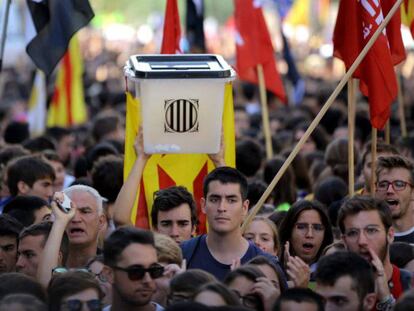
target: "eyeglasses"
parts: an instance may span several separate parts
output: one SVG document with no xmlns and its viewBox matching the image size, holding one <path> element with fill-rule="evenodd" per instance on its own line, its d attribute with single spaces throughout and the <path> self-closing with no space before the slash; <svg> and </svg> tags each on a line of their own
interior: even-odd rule
<svg viewBox="0 0 414 311">
<path fill-rule="evenodd" d="M 324 232 L 325 228 L 324 225 L 320 224 L 299 223 L 295 223 L 295 228 L 300 232 L 303 234 L 305 234 L 309 232 L 309 231 L 311 227 L 313 231 L 317 233 L 321 233 Z"/>
<path fill-rule="evenodd" d="M 353 241 L 357 240 L 360 236 L 361 231 L 365 233 L 364 234 L 368 239 L 372 239 L 382 230 L 376 226 L 368 226 L 364 228 L 352 228 L 348 230 L 346 230 L 345 235 L 347 239 Z"/>
<path fill-rule="evenodd" d="M 95 273 L 92 271 L 89 272 L 94 275 L 100 282 L 104 283 L 108 281 L 105 275 L 104 276 L 102 269 L 101 272 L 97 273 Z"/>
<path fill-rule="evenodd" d="M 233 292 L 237 295 L 241 302 L 243 306 L 248 307 L 246 308 L 251 308 L 255 310 L 259 310 L 262 304 L 260 297 L 259 297 L 256 295 L 252 294 L 248 294 L 244 296 L 241 295 L 237 290 L 233 290 Z"/>
<path fill-rule="evenodd" d="M 145 268 L 141 266 L 133 266 L 125 268 L 116 266 L 112 266 L 112 268 L 126 272 L 127 272 L 128 276 L 128 278 L 132 281 L 141 280 L 144 276 L 147 271 L 153 280 L 162 276 L 164 272 L 164 267 L 160 265 L 155 265 L 148 268 Z"/>
<path fill-rule="evenodd" d="M 400 180 L 395 180 L 391 182 L 389 181 L 384 180 L 384 181 L 377 182 L 376 186 L 376 190 L 380 192 L 384 192 L 388 190 L 390 184 L 394 190 L 395 191 L 401 191 L 405 190 L 406 186 L 408 185 L 412 187 L 414 186 L 411 183 Z"/>
<path fill-rule="evenodd" d="M 61 310 L 64 311 L 81 311 L 85 303 L 87 306 L 89 311 L 101 311 L 102 309 L 102 302 L 98 299 L 94 299 L 86 301 L 82 301 L 77 299 L 72 299 L 66 301 L 62 303 Z"/>
</svg>

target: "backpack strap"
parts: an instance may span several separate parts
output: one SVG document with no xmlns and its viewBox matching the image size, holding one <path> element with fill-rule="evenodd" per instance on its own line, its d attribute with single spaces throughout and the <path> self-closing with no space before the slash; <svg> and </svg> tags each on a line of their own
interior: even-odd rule
<svg viewBox="0 0 414 311">
<path fill-rule="evenodd" d="M 186 260 L 187 267 L 189 267 L 191 261 L 194 255 L 194 254 L 198 248 L 199 247 L 202 236 L 203 235 L 201 235 L 189 240 L 185 242 L 182 246 L 182 252 L 183 256 Z"/>
</svg>

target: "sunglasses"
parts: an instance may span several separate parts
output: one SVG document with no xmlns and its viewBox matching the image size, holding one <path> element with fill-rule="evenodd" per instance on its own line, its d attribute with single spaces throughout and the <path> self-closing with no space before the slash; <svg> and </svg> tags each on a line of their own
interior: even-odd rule
<svg viewBox="0 0 414 311">
<path fill-rule="evenodd" d="M 102 302 L 98 299 L 94 299 L 86 301 L 82 301 L 77 299 L 72 299 L 66 301 L 62 303 L 62 307 L 61 310 L 68 311 L 81 311 L 83 307 L 84 304 L 86 304 L 88 308 L 89 311 L 101 311 L 102 309 Z"/>
<path fill-rule="evenodd" d="M 146 272 L 148 272 L 152 279 L 155 279 L 161 277 L 164 273 L 164 267 L 160 265 L 155 265 L 148 268 L 145 268 L 141 266 L 134 266 L 125 268 L 116 266 L 112 266 L 113 269 L 120 270 L 125 272 L 128 274 L 128 278 L 132 281 L 140 280 L 144 277 Z"/>
</svg>

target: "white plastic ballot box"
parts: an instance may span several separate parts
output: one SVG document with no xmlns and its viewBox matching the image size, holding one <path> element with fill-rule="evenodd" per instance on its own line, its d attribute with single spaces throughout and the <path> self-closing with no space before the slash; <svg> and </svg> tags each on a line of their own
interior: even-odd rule
<svg viewBox="0 0 414 311">
<path fill-rule="evenodd" d="M 160 153 L 218 153 L 220 146 L 225 83 L 235 79 L 235 72 L 224 60 L 221 56 L 208 54 L 165 55 L 150 55 L 134 55 L 130 57 L 124 69 L 125 76 L 135 84 L 135 97 L 140 100 L 142 109 L 144 151 L 149 154 Z"/>
</svg>

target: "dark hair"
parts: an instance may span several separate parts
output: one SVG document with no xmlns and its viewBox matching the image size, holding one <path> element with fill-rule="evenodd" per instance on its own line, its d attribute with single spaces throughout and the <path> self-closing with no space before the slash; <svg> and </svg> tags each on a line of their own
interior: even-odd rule
<svg viewBox="0 0 414 311">
<path fill-rule="evenodd" d="M 326 149 L 325 156 L 325 160 L 328 165 L 331 169 L 333 175 L 342 178 L 346 183 L 348 180 L 348 175 L 349 171 L 348 164 L 348 160 L 346 156 L 343 156 L 348 154 L 348 139 L 344 138 L 337 138 L 328 145 Z M 358 154 L 356 148 L 354 148 L 354 159 L 358 159 Z"/>
<path fill-rule="evenodd" d="M 105 265 L 112 266 L 116 265 L 120 255 L 126 247 L 133 243 L 145 244 L 153 246 L 155 251 L 155 245 L 154 240 L 153 233 L 150 231 L 139 229 L 132 227 L 121 227 L 116 230 L 105 240 L 104 245 L 104 261 Z"/>
<path fill-rule="evenodd" d="M 247 177 L 251 177 L 255 175 L 260 168 L 262 163 L 263 155 L 263 151 L 261 147 L 255 140 L 251 139 L 244 139 L 237 141 L 236 148 L 236 168 Z"/>
<path fill-rule="evenodd" d="M 169 211 L 177 207 L 182 204 L 188 204 L 190 209 L 191 215 L 191 220 L 192 226 L 197 226 L 197 211 L 196 204 L 192 195 L 185 187 L 181 186 L 173 186 L 168 188 L 156 191 L 154 194 L 154 199 L 151 214 L 152 225 L 157 228 L 158 218 L 158 214 L 160 210 L 164 212 Z"/>
<path fill-rule="evenodd" d="M 49 138 L 45 136 L 38 136 L 38 137 L 26 139 L 21 145 L 32 153 L 41 152 L 47 150 L 55 150 L 56 148 L 54 142 Z"/>
<path fill-rule="evenodd" d="M 43 311 L 47 310 L 47 305 L 32 294 L 12 294 L 5 296 L 0 302 L 0 310 L 4 311 L 9 310 L 12 305 L 16 305 L 16 304 L 23 308 L 23 309 L 20 310 L 29 311 Z"/>
<path fill-rule="evenodd" d="M 0 236 L 12 236 L 16 238 L 16 240 L 17 240 L 20 233 L 23 228 L 23 225 L 13 217 L 7 214 L 1 214 L 0 217 Z"/>
<path fill-rule="evenodd" d="M 110 155 L 118 155 L 119 153 L 117 149 L 111 144 L 108 142 L 103 141 L 93 146 L 86 151 L 86 170 L 88 171 L 92 170 L 94 163 L 100 159 L 102 157 Z"/>
<path fill-rule="evenodd" d="M 280 180 L 279 186 L 274 189 L 272 193 L 273 201 L 276 208 L 279 204 L 286 203 L 293 204 L 296 200 L 296 188 L 295 177 L 294 173 L 293 168 L 289 166 L 285 173 Z M 274 158 L 266 161 L 263 172 L 263 176 L 264 180 L 267 184 L 271 183 L 274 177 L 283 165 L 285 161 L 285 159 L 279 156 Z"/>
<path fill-rule="evenodd" d="M 101 195 L 107 199 L 109 203 L 113 203 L 116 199 L 121 188 L 123 184 L 123 161 L 120 157 L 112 155 L 108 155 L 100 158 L 94 164 L 92 170 L 92 180 L 93 186 Z"/>
<path fill-rule="evenodd" d="M 9 146 L 3 147 L 0 152 L 0 165 L 5 165 L 12 160 L 19 157 L 30 155 L 30 152 L 24 148 L 20 145 L 11 145 Z"/>
<path fill-rule="evenodd" d="M 119 114 L 114 111 L 106 111 L 97 115 L 93 121 L 92 130 L 92 136 L 96 142 L 100 142 L 107 135 L 116 130 L 118 126 L 122 125 L 122 120 Z"/>
<path fill-rule="evenodd" d="M 204 180 L 203 185 L 203 194 L 206 199 L 209 189 L 209 184 L 214 181 L 218 181 L 223 184 L 228 184 L 230 183 L 239 184 L 241 196 L 244 202 L 247 198 L 248 184 L 246 179 L 244 175 L 236 169 L 231 167 L 223 166 L 224 167 L 219 167 L 215 169 L 208 174 Z"/>
<path fill-rule="evenodd" d="M 203 285 L 207 283 L 217 281 L 217 279 L 211 274 L 203 270 L 197 269 L 192 269 L 176 275 L 171 279 L 170 284 L 170 292 L 184 292 L 188 293 L 193 294 Z"/>
<path fill-rule="evenodd" d="M 392 224 L 392 218 L 390 210 L 386 202 L 385 201 L 368 196 L 358 195 L 360 196 L 355 196 L 344 201 L 339 211 L 338 218 L 338 225 L 343 235 L 345 232 L 344 221 L 347 216 L 351 216 L 361 213 L 359 212 L 377 211 L 385 228 L 387 233 Z"/>
<path fill-rule="evenodd" d="M 0 274 L 0 300 L 6 296 L 12 294 L 29 294 L 34 296 L 40 300 L 44 302 L 46 301 L 46 295 L 41 285 L 33 278 L 26 275 L 22 273 L 13 272 L 9 273 Z"/>
<path fill-rule="evenodd" d="M 267 217 L 275 224 L 278 229 L 280 226 L 287 214 L 287 211 L 275 211 L 270 215 Z M 280 237 L 279 238 L 280 240 Z M 283 248 L 283 245 L 282 246 Z"/>
<path fill-rule="evenodd" d="M 236 279 L 239 277 L 244 277 L 251 281 L 256 282 L 256 279 L 260 277 L 265 277 L 265 276 L 260 269 L 253 265 L 243 265 L 233 270 L 228 273 L 224 280 L 224 284 L 229 285 Z"/>
<path fill-rule="evenodd" d="M 315 199 L 322 203 L 328 208 L 333 202 L 338 201 L 344 198 L 348 193 L 348 186 L 342 178 L 335 176 L 330 176 L 316 184 L 314 192 Z"/>
<path fill-rule="evenodd" d="M 57 142 L 59 142 L 63 137 L 68 136 L 72 134 L 71 130 L 61 127 L 54 126 L 56 127 L 50 127 L 46 129 L 46 136 L 50 137 L 53 139 Z"/>
<path fill-rule="evenodd" d="M 324 302 L 323 297 L 315 292 L 308 288 L 291 288 L 282 293 L 277 300 L 273 308 L 273 311 L 278 311 L 282 310 L 282 303 L 288 301 L 292 301 L 300 303 L 305 302 L 312 303 L 316 305 L 318 311 L 324 311 Z"/>
<path fill-rule="evenodd" d="M 356 291 L 361 302 L 367 294 L 375 292 L 375 280 L 373 271 L 370 263 L 356 253 L 352 252 L 340 251 L 342 252 L 336 252 L 330 255 L 324 256 L 319 260 L 315 276 L 316 282 L 325 285 L 333 286 L 338 279 L 344 276 L 349 276 L 352 280 L 352 289 Z"/>
<path fill-rule="evenodd" d="M 60 311 L 62 302 L 65 297 L 75 294 L 88 289 L 92 289 L 97 291 L 100 301 L 103 297 L 103 293 L 100 287 L 98 282 L 93 274 L 87 272 L 81 271 L 69 271 L 64 273 L 60 273 L 53 276 L 49 284 L 47 291 L 49 299 L 49 311 Z"/>
<path fill-rule="evenodd" d="M 402 156 L 396 155 L 392 155 L 394 156 L 379 157 L 377 161 L 377 167 L 376 171 L 377 179 L 379 175 L 384 169 L 387 170 L 397 168 L 407 169 L 410 175 L 410 183 L 414 183 L 414 164 L 408 159 Z"/>
<path fill-rule="evenodd" d="M 54 222 L 46 221 L 37 224 L 33 224 L 27 227 L 22 230 L 19 236 L 19 241 L 28 236 L 43 236 L 42 248 L 44 246 L 48 238 L 52 228 Z M 62 262 L 65 263 L 68 256 L 69 250 L 69 240 L 66 232 L 64 232 L 60 246 L 60 251 L 62 254 Z"/>
<path fill-rule="evenodd" d="M 412 290 L 410 290 L 402 295 L 398 300 L 393 309 L 393 311 L 399 311 L 414 310 L 414 295 Z"/>
<path fill-rule="evenodd" d="M 18 182 L 21 181 L 25 182 L 31 188 L 35 182 L 40 179 L 49 178 L 54 181 L 55 177 L 55 173 L 53 167 L 48 163 L 41 156 L 33 155 L 20 157 L 9 163 L 7 171 L 7 182 L 11 195 L 16 196 L 18 193 Z"/>
<path fill-rule="evenodd" d="M 279 228 L 279 234 L 281 249 L 280 247 L 281 253 L 280 254 L 281 262 L 284 262 L 284 246 L 287 241 L 290 241 L 293 229 L 296 222 L 302 212 L 312 210 L 316 211 L 319 215 L 322 223 L 325 229 L 324 234 L 324 238 L 322 242 L 321 246 L 316 256 L 315 261 L 319 258 L 324 248 L 328 245 L 332 243 L 333 237 L 332 228 L 328 217 L 323 206 L 317 201 L 311 201 L 303 200 L 297 202 L 291 206 L 281 224 Z M 293 254 L 292 245 L 290 242 L 290 250 Z"/>
<path fill-rule="evenodd" d="M 29 125 L 27 122 L 13 121 L 6 126 L 6 127 L 4 131 L 4 141 L 9 144 L 20 144 L 26 139 L 30 137 L 29 129 Z"/>
<path fill-rule="evenodd" d="M 266 265 L 270 267 L 275 273 L 277 275 L 281 292 L 283 292 L 288 289 L 286 281 L 284 278 L 284 274 L 283 270 L 281 270 L 280 266 L 277 265 L 267 257 L 261 255 L 255 257 L 249 261 L 248 260 L 247 265 L 259 266 L 260 265 Z"/>
<path fill-rule="evenodd" d="M 35 212 L 39 210 L 45 206 L 49 208 L 48 202 L 43 199 L 39 197 L 33 196 L 16 196 L 4 206 L 3 213 L 8 214 L 18 220 L 25 227 L 27 227 L 34 223 L 35 219 Z"/>
<path fill-rule="evenodd" d="M 240 306 L 240 301 L 236 294 L 223 284 L 224 283 L 218 282 L 211 282 L 201 286 L 194 294 L 193 296 L 193 300 L 195 299 L 197 295 L 201 293 L 206 291 L 210 291 L 215 293 L 217 294 L 225 301 L 226 305 L 235 306 Z"/>
<path fill-rule="evenodd" d="M 263 181 L 256 179 L 248 182 L 248 191 L 247 198 L 249 201 L 249 209 L 253 207 L 259 200 L 267 188 L 267 184 Z"/>
<path fill-rule="evenodd" d="M 394 242 L 390 244 L 390 262 L 400 268 L 404 268 L 410 261 L 414 259 L 414 246 L 411 244 L 404 242 Z"/>
<path fill-rule="evenodd" d="M 62 163 L 63 165 L 62 160 L 59 156 L 56 151 L 52 150 L 48 149 L 50 150 L 44 150 L 42 153 L 42 154 L 47 160 Z"/>
</svg>

